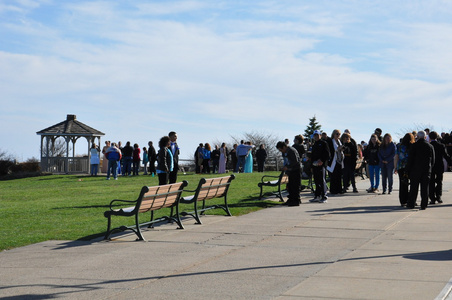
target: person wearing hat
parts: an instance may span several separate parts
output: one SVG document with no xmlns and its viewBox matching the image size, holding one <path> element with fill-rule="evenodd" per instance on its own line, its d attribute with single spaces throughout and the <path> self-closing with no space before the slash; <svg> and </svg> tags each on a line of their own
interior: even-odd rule
<svg viewBox="0 0 452 300">
<path fill-rule="evenodd" d="M 313 173 L 315 188 L 315 197 L 309 201 L 314 202 L 326 203 L 327 201 L 326 169 L 327 163 L 330 157 L 330 151 L 327 142 L 321 139 L 321 133 L 319 130 L 315 130 L 312 136 L 314 143 L 312 147 L 311 156 L 312 173 Z"/>
</svg>

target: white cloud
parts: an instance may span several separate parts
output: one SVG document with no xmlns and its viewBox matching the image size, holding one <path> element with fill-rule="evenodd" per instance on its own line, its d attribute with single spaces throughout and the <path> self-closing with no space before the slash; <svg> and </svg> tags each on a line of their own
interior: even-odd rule
<svg viewBox="0 0 452 300">
<path fill-rule="evenodd" d="M 0 135 L 4 140 L 24 144 L 36 139 L 35 132 L 63 120 L 67 114 L 76 114 L 81 121 L 107 133 L 107 138 L 113 140 L 136 140 L 141 145 L 149 139 L 156 141 L 171 129 L 180 132 L 180 141 L 189 156 L 199 142 L 221 139 L 255 129 L 273 131 L 284 137 L 303 132 L 310 117 L 315 115 L 329 133 L 334 128 L 351 129 L 358 139 L 366 139 L 375 126 L 391 132 L 408 122 L 430 123 L 436 120 L 447 125 L 448 115 L 444 109 L 437 112 L 434 118 L 426 112 L 426 105 L 444 106 L 451 104 L 450 62 L 452 58 L 448 52 L 452 43 L 451 23 L 433 21 L 433 15 L 440 13 L 431 6 L 409 6 L 382 1 L 372 5 L 358 1 L 323 1 L 302 5 L 298 1 L 247 3 L 223 2 L 212 4 L 206 1 L 148 2 L 133 7 L 121 2 L 103 1 L 63 4 L 53 3 L 57 8 L 51 22 L 23 13 L 23 22 L 0 23 L 0 30 L 23 37 L 24 51 L 16 51 L 0 46 L 0 86 L 3 96 L 0 126 L 17 128 L 18 133 L 13 137 L 3 131 Z M 33 130 L 20 125 L 31 114 Z M 428 11 L 431 17 L 417 18 L 419 7 Z M 397 20 L 397 12 L 406 8 L 406 13 Z M 19 118 L 4 118 L 7 113 Z"/>
</svg>

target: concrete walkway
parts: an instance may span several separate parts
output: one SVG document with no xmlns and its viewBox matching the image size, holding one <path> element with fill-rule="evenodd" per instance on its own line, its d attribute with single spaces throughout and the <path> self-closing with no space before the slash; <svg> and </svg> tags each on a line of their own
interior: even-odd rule
<svg viewBox="0 0 452 300">
<path fill-rule="evenodd" d="M 452 271 L 452 173 L 445 173 L 443 204 L 430 206 L 425 211 L 404 209 L 399 206 L 397 185 L 392 195 L 377 195 L 364 192 L 369 184 L 367 180 L 358 182 L 359 193 L 330 197 L 327 204 L 309 203 L 312 194 L 303 193 L 303 204 L 298 207 L 278 206 L 239 217 L 203 216 L 204 225 L 194 225 L 191 218 L 184 221 L 185 230 L 176 230 L 176 225 L 167 224 L 143 231 L 147 242 L 136 242 L 133 234 L 116 235 L 116 240 L 109 242 L 97 240 L 89 242 L 49 241 L 7 251 L 0 252 L 0 299 L 233 299 L 452 299 L 450 294 Z"/>
</svg>

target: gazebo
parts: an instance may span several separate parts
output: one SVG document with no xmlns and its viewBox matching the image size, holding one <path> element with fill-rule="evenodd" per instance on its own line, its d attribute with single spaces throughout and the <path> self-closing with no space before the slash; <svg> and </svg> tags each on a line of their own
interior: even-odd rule
<svg viewBox="0 0 452 300">
<path fill-rule="evenodd" d="M 59 173 L 89 173 L 90 167 L 90 148 L 92 143 L 95 143 L 100 146 L 101 136 L 104 136 L 105 134 L 77 120 L 75 115 L 67 115 L 67 119 L 64 121 L 52 126 L 37 132 L 37 135 L 41 135 L 41 170 L 46 172 Z M 88 144 L 87 151 L 87 155 L 83 157 L 75 157 L 75 144 L 80 137 L 85 137 Z M 57 154 L 55 152 L 55 141 L 60 137 L 64 138 L 66 145 L 66 152 L 65 158 L 61 153 Z M 72 156 L 69 155 L 70 149 L 70 143 L 72 143 Z"/>
</svg>

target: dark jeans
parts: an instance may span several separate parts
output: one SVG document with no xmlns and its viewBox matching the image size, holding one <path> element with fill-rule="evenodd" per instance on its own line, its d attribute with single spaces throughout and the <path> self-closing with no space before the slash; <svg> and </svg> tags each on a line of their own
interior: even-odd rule
<svg viewBox="0 0 452 300">
<path fill-rule="evenodd" d="M 437 200 L 441 200 L 442 194 L 442 190 L 443 172 L 432 172 L 431 175 L 429 186 L 429 193 L 430 199 L 432 202 L 436 202 Z"/>
<path fill-rule="evenodd" d="M 140 163 L 140 161 L 133 161 L 133 175 L 140 175 L 138 174 Z"/>
<path fill-rule="evenodd" d="M 123 160 L 123 175 L 129 175 L 131 174 L 131 170 L 133 159 L 132 157 L 124 157 Z"/>
<path fill-rule="evenodd" d="M 410 173 L 410 189 L 409 202 L 407 203 L 407 207 L 414 207 L 416 202 L 420 184 L 421 202 L 421 208 L 426 208 L 428 204 L 429 190 L 429 184 L 430 174 L 427 172 L 420 173 Z"/>
<path fill-rule="evenodd" d="M 288 193 L 289 193 L 287 202 L 289 203 L 298 204 L 300 203 L 300 194 L 301 178 L 301 174 L 300 169 L 296 169 L 298 170 L 287 171 L 288 177 L 288 182 L 287 187 Z"/>
<path fill-rule="evenodd" d="M 159 185 L 164 185 L 168 184 L 168 173 L 158 173 Z"/>
<path fill-rule="evenodd" d="M 327 189 L 326 180 L 326 170 L 322 165 L 321 167 L 313 166 L 312 169 L 315 187 L 315 197 L 324 197 L 326 194 Z"/>
<path fill-rule="evenodd" d="M 265 160 L 257 160 L 258 168 L 258 172 L 264 172 L 264 170 Z"/>
<path fill-rule="evenodd" d="M 234 172 L 239 172 L 241 166 L 242 169 L 241 170 L 242 173 L 244 170 L 245 163 L 246 157 L 247 156 L 239 156 L 237 160 L 237 164 L 236 164 Z"/>
<path fill-rule="evenodd" d="M 408 203 L 409 195 L 409 185 L 407 179 L 406 181 L 406 177 L 407 173 L 405 169 L 400 169 L 398 170 L 399 182 L 399 200 L 401 205 L 405 205 Z"/>
<path fill-rule="evenodd" d="M 333 171 L 334 172 L 329 172 L 330 180 L 330 193 L 333 194 L 337 194 L 342 192 L 342 167 L 340 164 L 336 163 L 335 168 Z"/>
<path fill-rule="evenodd" d="M 178 167 L 174 167 L 174 170 L 170 172 L 168 176 L 168 180 L 170 184 L 172 183 L 176 183 L 177 179 L 178 169 Z"/>
<path fill-rule="evenodd" d="M 383 192 L 385 192 L 388 186 L 388 192 L 392 192 L 393 186 L 393 180 L 394 164 L 392 163 L 382 164 L 380 171 L 381 169 L 381 173 Z"/>
<path fill-rule="evenodd" d="M 352 185 L 353 189 L 356 189 L 355 178 L 355 167 L 354 165 L 344 164 L 343 175 L 343 182 L 344 188 L 348 187 L 348 186 Z"/>
<path fill-rule="evenodd" d="M 117 178 L 117 167 L 118 161 L 117 161 L 113 159 L 112 160 L 108 160 L 108 167 L 107 174 L 107 178 L 110 178 L 110 174 L 112 174 L 114 178 Z"/>
<path fill-rule="evenodd" d="M 202 173 L 205 173 L 210 174 L 210 159 L 204 159 L 203 162 L 203 168 Z"/>
</svg>

